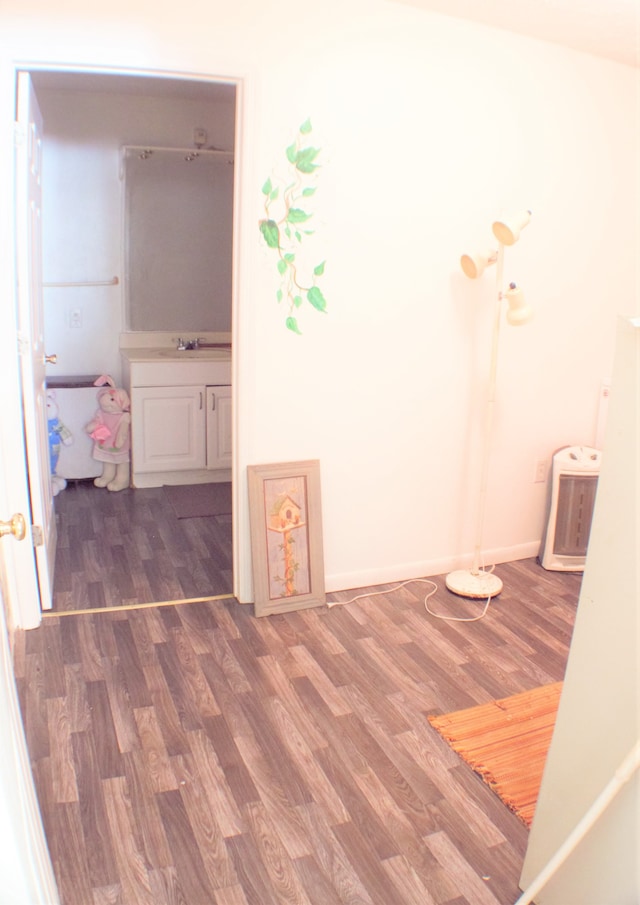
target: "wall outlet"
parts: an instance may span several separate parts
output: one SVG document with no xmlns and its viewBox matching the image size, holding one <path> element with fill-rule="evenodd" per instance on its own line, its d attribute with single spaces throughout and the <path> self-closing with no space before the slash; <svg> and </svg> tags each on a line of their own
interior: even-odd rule
<svg viewBox="0 0 640 905">
<path fill-rule="evenodd" d="M 534 483 L 543 483 L 546 481 L 547 469 L 547 464 L 545 460 L 541 460 L 536 463 L 535 470 L 534 479 Z"/>
<path fill-rule="evenodd" d="M 69 317 L 69 326 L 72 328 L 78 328 L 82 327 L 82 308 L 75 308 L 70 310 Z"/>
<path fill-rule="evenodd" d="M 208 137 L 207 132 L 204 128 L 198 127 L 194 129 L 193 138 L 194 145 L 199 148 L 205 145 Z"/>
</svg>

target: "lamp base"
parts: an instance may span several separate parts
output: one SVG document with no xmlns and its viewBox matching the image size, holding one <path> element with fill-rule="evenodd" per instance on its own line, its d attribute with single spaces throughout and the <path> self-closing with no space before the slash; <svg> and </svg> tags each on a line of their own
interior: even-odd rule
<svg viewBox="0 0 640 905">
<path fill-rule="evenodd" d="M 493 573 L 480 570 L 476 572 L 469 570 L 458 570 L 448 574 L 445 579 L 446 587 L 454 593 L 460 596 L 476 599 L 484 599 L 497 596 L 502 590 L 503 584 L 500 578 Z"/>
</svg>

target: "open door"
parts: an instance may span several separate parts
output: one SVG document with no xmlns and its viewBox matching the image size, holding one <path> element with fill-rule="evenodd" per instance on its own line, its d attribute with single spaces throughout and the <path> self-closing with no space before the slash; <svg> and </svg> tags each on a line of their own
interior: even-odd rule
<svg viewBox="0 0 640 905">
<path fill-rule="evenodd" d="M 42 188 L 41 179 L 43 122 L 29 73 L 18 73 L 16 161 L 16 234 L 18 301 L 18 333 L 27 461 L 29 480 L 31 532 L 35 549 L 41 609 L 50 609 L 52 605 L 53 566 L 55 561 L 56 528 L 50 470 L 46 401 L 46 362 L 44 346 L 44 319 L 42 289 L 41 208 Z"/>
</svg>

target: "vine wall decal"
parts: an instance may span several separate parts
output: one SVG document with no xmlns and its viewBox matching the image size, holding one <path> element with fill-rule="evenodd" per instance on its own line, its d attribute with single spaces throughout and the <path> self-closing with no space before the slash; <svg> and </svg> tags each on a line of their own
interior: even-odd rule
<svg viewBox="0 0 640 905">
<path fill-rule="evenodd" d="M 267 246 L 278 254 L 277 269 L 280 281 L 276 296 L 279 303 L 285 302 L 287 307 L 286 328 L 301 336 L 298 320 L 298 312 L 306 300 L 315 310 L 326 314 L 327 303 L 318 283 L 325 271 L 325 260 L 313 267 L 299 261 L 303 242 L 315 232 L 309 222 L 314 215 L 309 208 L 310 200 L 316 191 L 316 172 L 320 165 L 316 162 L 320 149 L 307 144 L 312 128 L 311 122 L 308 118 L 299 128 L 295 141 L 286 148 L 287 174 L 280 185 L 276 185 L 270 176 L 263 186 L 265 217 L 259 221 L 260 231 Z"/>
</svg>

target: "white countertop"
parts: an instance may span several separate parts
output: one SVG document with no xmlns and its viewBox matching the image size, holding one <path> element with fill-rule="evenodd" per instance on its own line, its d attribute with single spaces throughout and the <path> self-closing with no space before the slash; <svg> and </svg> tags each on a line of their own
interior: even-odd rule
<svg viewBox="0 0 640 905">
<path fill-rule="evenodd" d="M 156 348 L 120 348 L 120 354 L 130 362 L 151 362 L 202 361 L 231 361 L 231 348 L 226 346 L 211 348 L 199 348 L 195 350 L 178 350 L 170 347 Z"/>
</svg>

